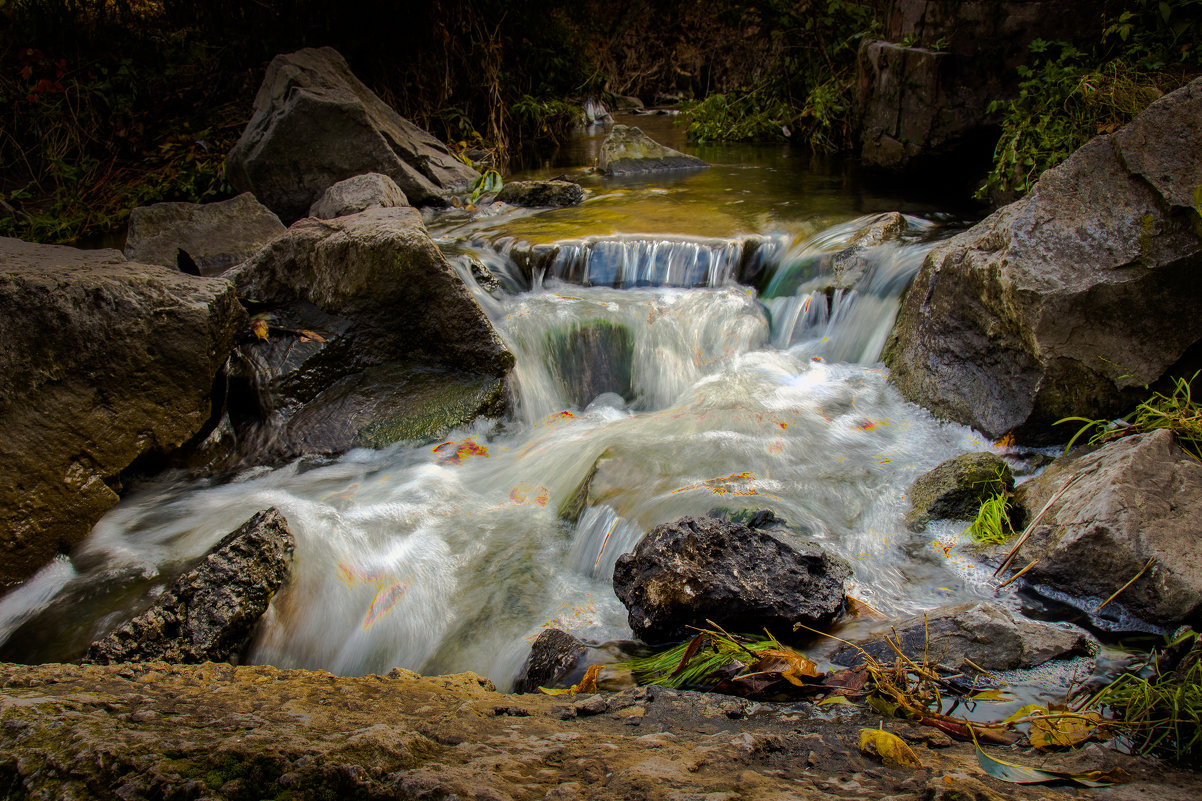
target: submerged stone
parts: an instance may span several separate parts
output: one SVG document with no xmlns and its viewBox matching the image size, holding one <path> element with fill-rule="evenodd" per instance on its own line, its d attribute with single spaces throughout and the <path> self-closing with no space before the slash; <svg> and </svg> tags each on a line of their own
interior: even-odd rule
<svg viewBox="0 0 1202 801">
<path fill-rule="evenodd" d="M 531 646 L 531 652 L 515 680 L 513 691 L 517 693 L 535 693 L 541 687 L 551 688 L 557 686 L 558 682 L 575 668 L 586 651 L 586 645 L 569 633 L 553 628 L 542 631 Z"/>
<path fill-rule="evenodd" d="M 615 125 L 603 143 L 597 168 L 603 173 L 614 176 L 624 176 L 663 171 L 707 168 L 708 164 L 702 160 L 667 147 L 655 141 L 636 127 Z"/>
<path fill-rule="evenodd" d="M 796 622 L 816 629 L 831 624 L 842 611 L 845 599 L 844 584 L 851 574 L 850 565 L 813 544 L 796 543 L 801 550 L 745 525 L 709 517 L 686 517 L 654 527 L 636 546 L 633 553 L 619 557 L 613 575 L 614 590 L 629 612 L 628 621 L 637 636 L 651 644 L 689 637 L 692 627 L 706 627 L 710 620 L 732 633 L 770 631 L 778 637 L 791 637 Z"/>
<path fill-rule="evenodd" d="M 564 389 L 569 402 L 582 408 L 603 392 L 614 392 L 629 401 L 634 397 L 633 381 L 634 341 L 630 330 L 621 324 L 603 320 L 589 320 L 575 323 L 568 327 L 549 332 L 546 336 L 547 344 L 546 353 L 552 373 Z"/>
</svg>

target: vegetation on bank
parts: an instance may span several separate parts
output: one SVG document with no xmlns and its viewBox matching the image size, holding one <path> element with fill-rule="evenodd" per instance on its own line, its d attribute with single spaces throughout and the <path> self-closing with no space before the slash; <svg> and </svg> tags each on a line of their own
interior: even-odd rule
<svg viewBox="0 0 1202 801">
<path fill-rule="evenodd" d="M 1080 49 L 1065 42 L 1034 41 L 1030 47 L 1030 63 L 1018 67 L 1019 95 L 1011 100 L 994 101 L 988 110 L 1001 115 L 1002 132 L 994 154 L 993 165 L 979 193 L 983 197 L 1005 197 L 1027 193 L 1042 172 L 1060 163 L 1092 137 L 1119 129 L 1164 93 L 1175 90 L 1202 72 L 1202 0 L 1138 0 L 1120 5 L 1116 12 L 1102 18 L 1100 36 L 1091 48 Z"/>
</svg>

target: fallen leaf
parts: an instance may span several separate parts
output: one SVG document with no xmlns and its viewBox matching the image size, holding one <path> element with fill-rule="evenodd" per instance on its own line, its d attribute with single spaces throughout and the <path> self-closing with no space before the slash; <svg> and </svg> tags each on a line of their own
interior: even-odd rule
<svg viewBox="0 0 1202 801">
<path fill-rule="evenodd" d="M 538 687 L 539 691 L 545 694 L 553 696 L 569 694 L 586 693 L 598 693 L 597 682 L 602 666 L 598 664 L 590 665 L 580 682 L 565 689 Z"/>
<path fill-rule="evenodd" d="M 1072 747 L 1091 738 L 1102 723 L 1102 718 L 1096 711 L 1095 712 L 1073 713 L 1060 716 L 1039 717 L 1031 721 L 1028 739 L 1033 747 L 1043 749 L 1057 747 Z"/>
<path fill-rule="evenodd" d="M 327 339 L 315 332 L 307 329 L 302 329 L 300 333 L 302 340 L 309 340 L 320 343 L 326 343 Z"/>
<path fill-rule="evenodd" d="M 686 670 L 689 663 L 697 654 L 708 635 L 704 633 L 699 633 L 692 638 L 675 670 L 669 676 L 674 677 Z"/>
<path fill-rule="evenodd" d="M 1076 774 L 1065 772 L 1045 770 L 1024 766 L 998 759 L 986 753 L 979 745 L 975 745 L 979 764 L 984 771 L 995 778 L 1011 783 L 1028 784 L 1069 780 L 1088 787 L 1103 787 L 1132 780 L 1130 776 L 1120 768 L 1107 771 L 1088 771 Z"/>
<path fill-rule="evenodd" d="M 815 663 L 800 653 L 787 649 L 766 649 L 758 652 L 758 661 L 751 666 L 748 676 L 739 677 L 741 680 L 753 675 L 774 673 L 795 686 L 806 686 L 805 678 L 817 678 L 821 675 Z"/>
<path fill-rule="evenodd" d="M 994 689 L 980 691 L 968 697 L 968 700 L 984 702 L 1005 702 L 1014 700 L 1013 696 L 1007 694 L 1004 690 Z"/>
<path fill-rule="evenodd" d="M 1046 707 L 1042 705 L 1032 703 L 1024 705 L 1002 721 L 1004 723 L 1011 723 L 1034 714 L 1042 714 L 1048 711 Z"/>
<path fill-rule="evenodd" d="M 907 744 L 894 734 L 878 729 L 865 729 L 860 730 L 859 748 L 864 755 L 878 757 L 886 767 L 903 768 L 923 768 L 922 763 L 912 749 Z"/>
<path fill-rule="evenodd" d="M 252 331 L 257 338 L 264 341 L 268 341 L 268 324 L 266 320 L 262 319 L 257 319 L 252 322 Z"/>
<path fill-rule="evenodd" d="M 855 704 L 849 700 L 846 695 L 833 695 L 820 701 L 816 704 L 817 706 L 840 705 L 855 706 Z"/>
</svg>

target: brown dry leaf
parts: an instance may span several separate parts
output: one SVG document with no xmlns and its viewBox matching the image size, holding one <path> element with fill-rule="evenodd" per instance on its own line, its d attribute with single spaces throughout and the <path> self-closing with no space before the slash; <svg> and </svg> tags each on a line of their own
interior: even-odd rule
<svg viewBox="0 0 1202 801">
<path fill-rule="evenodd" d="M 846 614 L 851 617 L 857 618 L 884 619 L 885 615 L 880 612 L 864 601 L 848 596 L 845 603 Z"/>
<path fill-rule="evenodd" d="M 815 663 L 800 653 L 787 649 L 766 649 L 758 652 L 759 660 L 751 666 L 749 676 L 765 673 L 778 673 L 783 679 L 796 686 L 806 686 L 805 678 L 817 678 L 822 676 Z"/>
<path fill-rule="evenodd" d="M 1058 747 L 1072 747 L 1091 738 L 1103 722 L 1101 717 L 1097 712 L 1069 713 L 1059 717 L 1040 717 L 1031 721 L 1028 739 L 1033 747 L 1042 749 Z"/>
<path fill-rule="evenodd" d="M 598 693 L 597 682 L 602 666 L 598 664 L 594 664 L 589 667 L 579 683 L 575 685 L 571 688 L 573 692 L 584 693 Z"/>
<path fill-rule="evenodd" d="M 302 329 L 300 333 L 302 341 L 310 340 L 316 342 L 323 343 L 327 342 L 327 339 L 312 330 Z"/>
<path fill-rule="evenodd" d="M 252 322 L 251 330 L 258 339 L 265 341 L 268 341 L 268 324 L 266 320 L 262 319 L 257 319 Z"/>
<path fill-rule="evenodd" d="M 878 757 L 886 767 L 903 768 L 923 768 L 922 763 L 912 749 L 896 735 L 879 729 L 865 729 L 860 730 L 859 748 L 864 755 Z"/>
<path fill-rule="evenodd" d="M 580 682 L 568 688 L 550 688 L 538 687 L 539 691 L 545 694 L 553 696 L 569 694 L 586 693 L 594 693 L 598 692 L 597 682 L 602 666 L 597 664 L 589 666 Z"/>
</svg>

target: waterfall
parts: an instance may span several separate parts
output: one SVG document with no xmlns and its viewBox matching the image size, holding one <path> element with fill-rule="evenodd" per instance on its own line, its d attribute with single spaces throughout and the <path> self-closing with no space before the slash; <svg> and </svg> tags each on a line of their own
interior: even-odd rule
<svg viewBox="0 0 1202 801">
<path fill-rule="evenodd" d="M 774 536 L 815 540 L 855 565 L 854 594 L 885 612 L 909 613 L 976 592 L 933 550 L 912 554 L 901 521 L 912 479 L 953 454 L 984 446 L 968 429 L 943 424 L 900 399 L 875 361 L 904 286 L 923 255 L 920 221 L 902 239 L 856 245 L 851 240 L 872 221 L 860 219 L 793 244 L 780 237 L 722 240 L 609 237 L 562 242 L 544 251 L 542 272 L 521 265 L 517 246 L 454 245 L 447 253 L 515 356 L 516 417 L 499 427 L 482 420 L 436 441 L 354 451 L 333 462 L 250 470 L 223 484 L 163 477 L 124 498 L 71 556 L 6 597 L 0 608 L 0 659 L 66 659 L 78 655 L 92 638 L 130 615 L 130 598 L 168 585 L 183 568 L 256 511 L 273 504 L 285 514 L 297 538 L 293 575 L 260 624 L 250 661 L 358 674 L 400 667 L 429 672 L 476 670 L 507 687 L 541 628 L 552 624 L 594 641 L 627 637 L 626 613 L 609 586 L 613 564 L 651 525 L 718 507 L 771 509 L 790 524 Z"/>
</svg>

